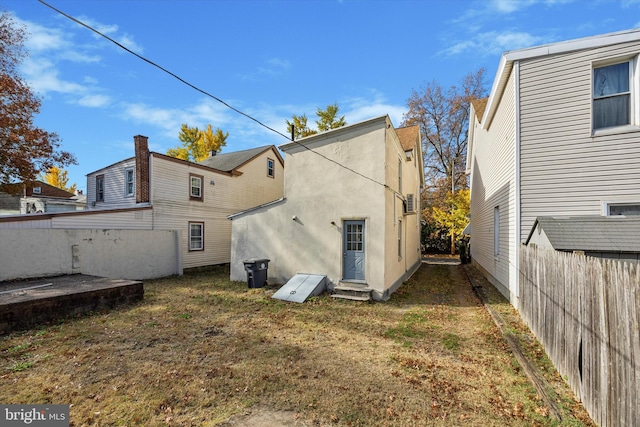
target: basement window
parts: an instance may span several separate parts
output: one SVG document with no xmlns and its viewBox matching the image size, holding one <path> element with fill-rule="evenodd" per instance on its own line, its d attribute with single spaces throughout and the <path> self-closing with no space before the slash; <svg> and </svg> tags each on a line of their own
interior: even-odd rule
<svg viewBox="0 0 640 427">
<path fill-rule="evenodd" d="M 607 203 L 607 216 L 635 216 L 640 215 L 640 203 Z"/>
</svg>

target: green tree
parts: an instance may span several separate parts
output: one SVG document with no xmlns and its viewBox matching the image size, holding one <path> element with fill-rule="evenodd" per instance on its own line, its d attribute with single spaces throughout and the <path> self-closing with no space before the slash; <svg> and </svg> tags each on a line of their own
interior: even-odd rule
<svg viewBox="0 0 640 427">
<path fill-rule="evenodd" d="M 327 106 L 324 110 L 320 108 L 317 109 L 316 114 L 318 118 L 315 122 L 318 130 L 309 128 L 307 116 L 304 114 L 300 116 L 294 115 L 292 117 L 292 121 L 286 120 L 287 130 L 291 135 L 293 130 L 293 138 L 295 140 L 329 130 L 338 128 L 346 125 L 345 116 L 337 117 L 339 109 L 337 103 Z"/>
<path fill-rule="evenodd" d="M 60 150 L 60 140 L 57 134 L 43 130 L 34 125 L 34 116 L 39 113 L 41 102 L 17 71 L 19 65 L 28 54 L 24 48 L 26 33 L 24 26 L 18 25 L 11 14 L 1 11 L 0 16 L 0 184 L 8 184 L 14 182 L 29 182 L 35 180 L 39 174 L 48 172 L 50 168 L 56 166 L 61 167 L 71 164 L 76 164 L 75 158 L 71 153 Z M 7 188 L 18 188 L 18 186 L 7 186 Z"/>
<path fill-rule="evenodd" d="M 335 104 L 327 106 L 325 110 L 318 108 L 316 114 L 318 116 L 318 120 L 316 120 L 317 129 L 321 132 L 329 130 L 338 128 L 346 125 L 345 117 L 344 115 L 339 118 L 337 116 L 339 108 L 336 102 Z"/>
<path fill-rule="evenodd" d="M 219 127 L 214 131 L 211 124 L 208 125 L 206 130 L 201 130 L 196 127 L 189 127 L 187 123 L 182 125 L 178 136 L 183 145 L 168 149 L 166 155 L 188 161 L 199 162 L 207 158 L 212 151 L 220 151 L 222 147 L 226 145 L 226 139 L 230 136 L 228 132 L 224 133 Z"/>
<path fill-rule="evenodd" d="M 286 120 L 287 128 L 288 133 L 293 135 L 293 139 L 295 140 L 309 136 L 317 133 L 317 131 L 309 128 L 307 123 L 308 119 L 306 115 L 296 116 L 295 113 L 292 117 L 292 121 Z"/>
<path fill-rule="evenodd" d="M 43 175 L 43 181 L 48 184 L 74 194 L 75 194 L 77 187 L 76 183 L 75 183 L 68 187 L 68 171 L 59 168 L 54 166 L 49 169 L 47 173 Z"/>
</svg>

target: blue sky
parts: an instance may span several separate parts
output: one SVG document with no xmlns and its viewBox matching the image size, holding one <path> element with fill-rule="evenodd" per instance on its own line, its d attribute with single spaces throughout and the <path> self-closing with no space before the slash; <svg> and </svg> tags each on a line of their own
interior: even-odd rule
<svg viewBox="0 0 640 427">
<path fill-rule="evenodd" d="M 88 24 L 179 77 L 286 135 L 285 120 L 305 113 L 313 126 L 316 108 L 337 103 L 349 124 L 386 114 L 400 127 L 410 93 L 435 80 L 445 87 L 459 83 L 465 75 L 484 67 L 487 72 L 486 86 L 489 90 L 503 51 L 640 27 L 640 0 L 323 0 L 319 1 L 249 0 L 45 0 L 48 4 Z M 209 123 L 230 134 L 223 153 L 268 144 L 286 144 L 285 138 L 236 113 L 123 50 L 35 0 L 2 0 L 0 8 L 13 13 L 17 21 L 26 25 L 30 36 L 25 45 L 30 54 L 19 72 L 43 101 L 35 124 L 62 137 L 62 148 L 77 155 L 78 165 L 68 167 L 70 182 L 85 190 L 86 174 L 133 155 L 133 135 L 148 135 L 151 150 L 163 153 L 179 144 L 178 133 L 182 123 L 203 128 Z"/>
</svg>

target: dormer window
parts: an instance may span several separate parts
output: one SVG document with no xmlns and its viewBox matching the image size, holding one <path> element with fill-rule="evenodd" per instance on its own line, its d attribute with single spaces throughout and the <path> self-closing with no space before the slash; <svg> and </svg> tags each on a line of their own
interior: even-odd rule
<svg viewBox="0 0 640 427">
<path fill-rule="evenodd" d="M 126 169 L 125 170 L 125 197 L 130 197 L 134 195 L 135 186 L 134 179 L 134 169 L 132 168 L 128 168 Z"/>
<path fill-rule="evenodd" d="M 104 175 L 100 175 L 96 176 L 96 202 L 103 202 L 104 200 Z"/>
</svg>

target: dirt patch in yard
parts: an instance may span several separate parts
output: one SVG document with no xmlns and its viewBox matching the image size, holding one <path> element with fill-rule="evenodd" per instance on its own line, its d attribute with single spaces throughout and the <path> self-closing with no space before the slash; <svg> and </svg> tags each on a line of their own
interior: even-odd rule
<svg viewBox="0 0 640 427">
<path fill-rule="evenodd" d="M 385 303 L 362 303 L 333 299 L 325 295 L 311 298 L 304 304 L 288 303 L 270 298 L 276 288 L 248 289 L 245 283 L 228 281 L 228 269 L 220 268 L 208 272 L 145 282 L 145 300 L 132 307 L 87 316 L 0 338 L 0 403 L 71 403 L 71 425 L 218 426 L 331 426 L 516 425 L 559 425 L 550 419 L 541 400 L 520 369 L 487 312 L 475 296 L 461 266 L 444 263 L 425 265 Z M 558 398 L 564 416 L 561 425 L 591 425 L 587 415 L 560 380 Z M 493 296 L 505 314 L 511 309 L 507 302 Z"/>
</svg>

